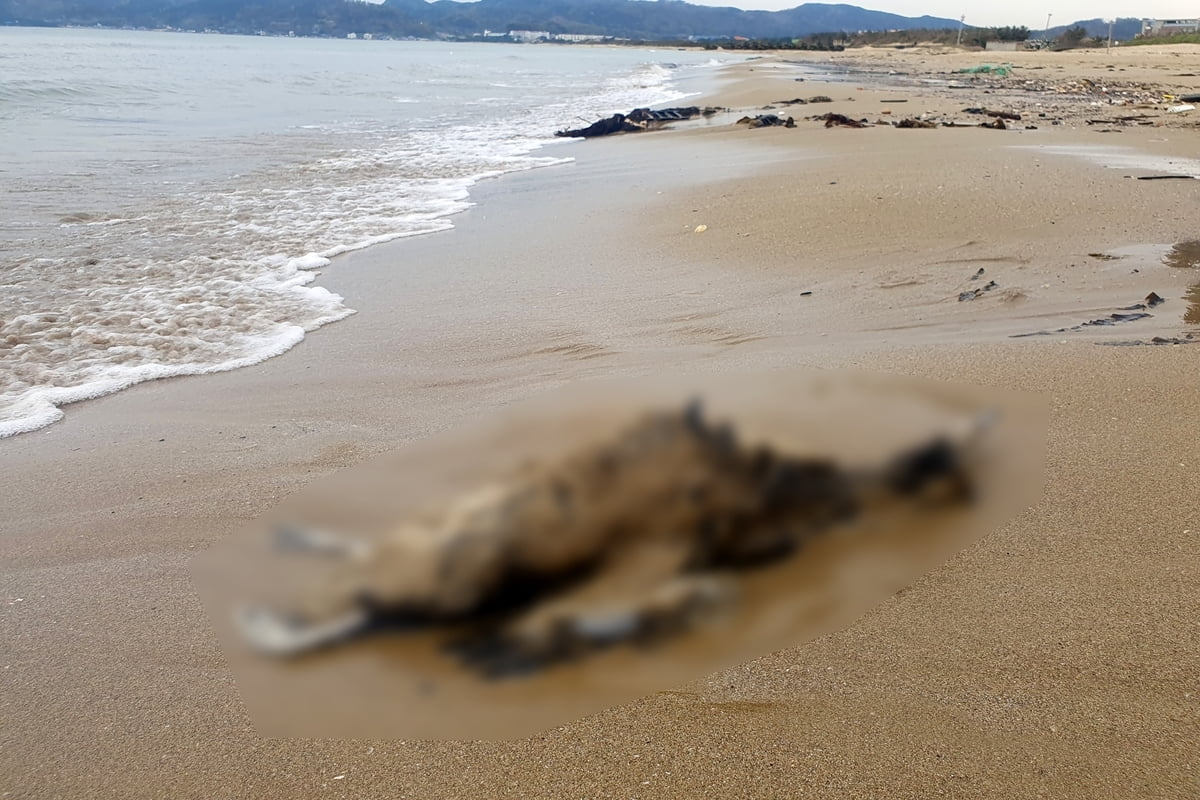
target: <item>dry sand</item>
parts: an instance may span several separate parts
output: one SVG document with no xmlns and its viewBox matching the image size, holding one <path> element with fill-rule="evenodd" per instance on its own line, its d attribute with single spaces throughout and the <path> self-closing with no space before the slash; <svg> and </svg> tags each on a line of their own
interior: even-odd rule
<svg viewBox="0 0 1200 800">
<path fill-rule="evenodd" d="M 361 312 L 264 365 L 221 375 L 160 381 L 70 408 L 63 423 L 0 443 L 4 503 L 0 563 L 0 797 L 912 797 L 1194 797 L 1200 794 L 1200 547 L 1197 370 L 1200 346 L 1109 347 L 1098 342 L 1184 336 L 1187 288 L 1200 274 L 1162 266 L 1154 246 L 1195 239 L 1200 181 L 1132 181 L 1162 165 L 1110 167 L 1045 148 L 1115 146 L 1176 161 L 1198 154 L 1194 127 L 1130 127 L 1106 136 L 1079 122 L 1027 131 L 831 129 L 803 120 L 796 129 L 734 130 L 722 119 L 681 130 L 570 145 L 576 164 L 483 185 L 452 231 L 341 257 L 320 280 Z M 856 366 L 1043 392 L 1051 401 L 1047 485 L 1042 502 L 843 631 L 514 744 L 267 740 L 256 735 L 188 577 L 188 558 L 315 477 L 553 386 L 591 376 L 656 372 L 665 365 L 698 370 L 777 365 Z M 925 112 L 993 102 L 996 92 L 804 81 L 766 63 L 733 75 L 718 102 L 744 110 L 796 95 L 829 94 L 837 103 L 800 109 L 875 117 L 895 91 Z M 1152 289 L 1168 300 L 1147 320 L 1021 340 L 1011 334 L 1076 325 L 1137 301 Z M 964 58 L 903 51 L 870 56 L 912 71 L 945 72 Z M 1195 53 L 1121 52 L 1126 72 L 1195 62 Z M 1025 66 L 1082 75 L 1102 56 L 1035 54 Z M 978 267 L 1000 286 L 974 301 L 957 302 Z"/>
</svg>

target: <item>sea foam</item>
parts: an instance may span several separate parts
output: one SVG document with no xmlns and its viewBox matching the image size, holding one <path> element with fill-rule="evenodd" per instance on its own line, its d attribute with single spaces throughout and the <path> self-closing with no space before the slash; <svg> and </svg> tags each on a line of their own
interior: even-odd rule
<svg viewBox="0 0 1200 800">
<path fill-rule="evenodd" d="M 150 379 L 224 371 L 255 364 L 289 350 L 309 332 L 354 313 L 341 297 L 313 284 L 337 255 L 367 246 L 452 228 L 451 216 L 470 207 L 470 189 L 478 181 L 517 171 L 563 164 L 571 158 L 538 154 L 556 129 L 576 120 L 679 99 L 671 82 L 676 70 L 659 64 L 647 64 L 613 74 L 584 94 L 565 79 L 552 92 L 539 85 L 554 76 L 522 75 L 522 88 L 506 101 L 465 113 L 473 98 L 496 93 L 484 80 L 468 93 L 462 76 L 451 70 L 428 80 L 461 94 L 453 105 L 386 95 L 409 116 L 384 124 L 371 117 L 288 126 L 290 139 L 276 146 L 284 162 L 198 181 L 180 172 L 198 156 L 186 151 L 171 163 L 164 152 L 139 169 L 171 180 L 131 180 L 128 185 L 143 194 L 107 210 L 61 214 L 50 227 L 15 214 L 9 229 L 20 237 L 0 245 L 0 332 L 0 437 L 36 430 L 63 417 L 62 405 L 107 394 Z M 241 153 L 245 140 L 204 142 L 217 156 Z M 12 184 L 37 199 L 40 176 Z M 87 172 L 71 178 L 86 187 Z"/>
</svg>

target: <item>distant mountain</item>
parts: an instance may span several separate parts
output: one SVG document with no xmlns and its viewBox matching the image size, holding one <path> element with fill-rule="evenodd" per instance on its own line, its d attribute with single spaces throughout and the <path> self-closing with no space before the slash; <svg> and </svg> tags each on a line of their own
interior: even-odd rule
<svg viewBox="0 0 1200 800">
<path fill-rule="evenodd" d="M 1043 32 L 1036 32 L 1035 36 L 1053 40 L 1070 28 L 1081 26 L 1085 29 L 1090 37 L 1100 37 L 1107 38 L 1109 30 L 1108 24 L 1104 19 L 1097 18 L 1077 21 L 1069 24 L 1049 28 L 1049 36 L 1045 36 Z M 1113 28 L 1113 36 L 1115 41 L 1126 41 L 1134 38 L 1142 32 L 1142 20 L 1138 18 L 1118 18 Z"/>
<path fill-rule="evenodd" d="M 0 0 L 0 24 L 107 26 L 216 30 L 225 32 L 341 36 L 351 33 L 417 37 L 470 36 L 485 31 L 525 30 L 602 35 L 641 40 L 682 39 L 690 36 L 707 37 L 790 38 L 814 33 L 957 28 L 959 21 L 927 16 L 913 18 L 841 4 L 808 3 L 785 11 L 769 12 L 693 5 L 679 0 L 481 0 L 471 3 L 448 0 L 387 0 L 382 6 L 341 0 Z"/>
<path fill-rule="evenodd" d="M 956 21 L 931 17 L 911 18 L 852 6 L 809 3 L 780 12 L 746 11 L 729 7 L 722 8 L 694 5 L 684 2 L 639 2 L 635 0 L 483 0 L 470 4 L 441 0 L 431 4 L 432 21 L 440 30 L 461 34 L 485 28 L 492 30 L 532 29 L 560 33 L 593 33 L 632 38 L 676 38 L 690 36 L 743 36 L 751 38 L 778 38 L 825 32 L 927 28 L 940 28 L 958 25 Z M 410 4 L 413 0 L 388 0 L 389 7 L 398 1 Z"/>
</svg>

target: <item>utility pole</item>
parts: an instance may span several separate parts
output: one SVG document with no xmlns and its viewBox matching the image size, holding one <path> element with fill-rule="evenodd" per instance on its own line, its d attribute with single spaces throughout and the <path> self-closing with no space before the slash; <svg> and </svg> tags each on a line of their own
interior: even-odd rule
<svg viewBox="0 0 1200 800">
<path fill-rule="evenodd" d="M 961 42 L 963 30 L 965 23 L 965 15 L 960 16 L 960 28 L 958 32 L 956 47 L 961 47 Z"/>
<path fill-rule="evenodd" d="M 1110 56 L 1113 38 L 1113 30 L 1116 19 L 1114 18 L 1108 20 L 1109 26 L 1108 38 L 1107 51 Z"/>
<path fill-rule="evenodd" d="M 1050 36 L 1050 25 L 1052 13 L 1048 13 L 1047 16 L 1046 25 L 1044 34 L 1044 38 L 1048 43 Z"/>
</svg>

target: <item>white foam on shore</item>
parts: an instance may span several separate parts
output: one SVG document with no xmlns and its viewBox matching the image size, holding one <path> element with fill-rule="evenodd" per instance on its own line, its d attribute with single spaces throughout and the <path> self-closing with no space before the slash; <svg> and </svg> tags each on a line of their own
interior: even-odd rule
<svg viewBox="0 0 1200 800">
<path fill-rule="evenodd" d="M 286 351 L 300 342 L 304 336 L 304 329 L 296 326 L 280 326 L 279 331 L 259 338 L 257 342 L 250 344 L 247 355 L 212 364 L 179 364 L 145 363 L 130 365 L 114 364 L 88 381 L 74 386 L 38 387 L 21 394 L 12 403 L 6 403 L 8 419 L 0 421 L 0 438 L 36 430 L 61 419 L 64 415 L 59 406 L 110 394 L 138 383 L 161 378 L 221 372 L 255 364 Z M 354 312 L 347 311 L 326 321 L 334 321 Z M 7 395 L 0 395 L 0 402 L 8 401 Z"/>
<path fill-rule="evenodd" d="M 332 263 L 330 259 L 319 254 L 314 253 L 310 253 L 302 257 L 291 259 L 287 262 L 292 268 L 300 270 L 313 270 L 322 268 Z"/>
<path fill-rule="evenodd" d="M 597 95 L 511 112 L 509 118 L 364 133 L 348 147 L 285 169 L 236 176 L 219 185 L 191 187 L 148 208 L 100 220 L 84 219 L 63 226 L 66 243 L 57 249 L 24 253 L 3 266 L 0 283 L 21 289 L 0 297 L 0 438 L 35 430 L 63 418 L 62 405 L 112 393 L 152 379 L 219 372 L 256 364 L 293 348 L 310 331 L 353 314 L 341 297 L 311 284 L 338 254 L 401 238 L 452 228 L 449 217 L 470 207 L 469 190 L 478 181 L 512 172 L 566 163 L 573 159 L 533 154 L 580 116 L 595 118 L 634 107 L 666 103 L 684 96 L 672 88 L 673 70 L 653 63 L 609 80 Z M 345 141 L 325 130 L 310 135 Z"/>
<path fill-rule="evenodd" d="M 258 363 L 292 348 L 311 330 L 355 313 L 343 305 L 342 298 L 321 287 L 307 286 L 316 277 L 288 261 L 242 282 L 218 277 L 192 286 L 109 288 L 105 291 L 87 291 L 60 310 L 21 314 L 0 323 L 0 374 L 7 376 L 0 392 L 0 438 L 35 430 L 63 418 L 59 406 L 108 394 L 151 379 L 226 371 Z M 291 310 L 289 321 L 271 319 L 283 309 Z"/>
</svg>

